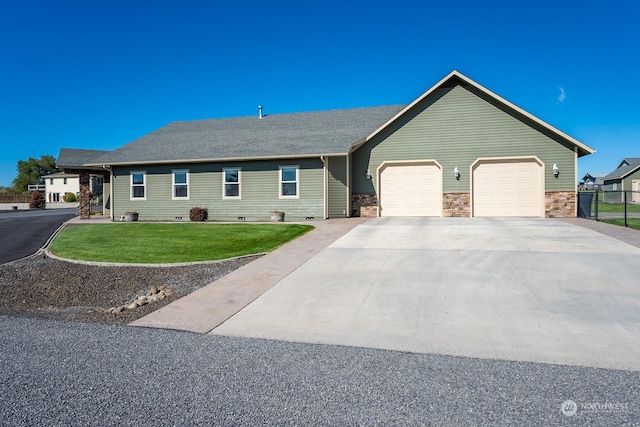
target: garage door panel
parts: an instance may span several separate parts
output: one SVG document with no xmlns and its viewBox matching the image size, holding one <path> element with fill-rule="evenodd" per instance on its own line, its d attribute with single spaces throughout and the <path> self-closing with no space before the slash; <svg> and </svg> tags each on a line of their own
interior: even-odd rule
<svg viewBox="0 0 640 427">
<path fill-rule="evenodd" d="M 479 164 L 473 170 L 473 194 L 474 216 L 484 216 L 507 217 L 511 216 L 540 217 L 542 210 L 541 202 L 542 182 L 542 166 L 534 161 L 505 160 L 504 162 L 497 162 L 493 161 Z"/>
<path fill-rule="evenodd" d="M 436 164 L 400 164 L 386 166 L 380 173 L 380 203 L 382 216 L 441 216 L 441 170 Z"/>
</svg>

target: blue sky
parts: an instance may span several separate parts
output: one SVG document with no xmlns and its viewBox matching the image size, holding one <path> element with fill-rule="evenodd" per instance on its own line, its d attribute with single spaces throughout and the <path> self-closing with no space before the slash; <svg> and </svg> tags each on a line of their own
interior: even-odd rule
<svg viewBox="0 0 640 427">
<path fill-rule="evenodd" d="M 60 147 L 114 149 L 172 121 L 254 115 L 261 103 L 267 114 L 409 103 L 454 69 L 598 151 L 579 160 L 579 174 L 613 171 L 623 157 L 640 157 L 640 87 L 635 80 L 640 74 L 640 7 L 636 1 L 469 1 L 465 0 L 429 1 L 329 1 L 191 1 L 82 0 L 66 1 L 0 0 L 0 185 L 8 186 L 16 176 L 16 161 L 48 154 L 57 157 Z"/>
</svg>

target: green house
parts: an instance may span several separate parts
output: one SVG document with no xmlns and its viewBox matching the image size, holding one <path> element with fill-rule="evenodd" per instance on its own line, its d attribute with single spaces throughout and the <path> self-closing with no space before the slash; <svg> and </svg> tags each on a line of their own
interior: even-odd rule
<svg viewBox="0 0 640 427">
<path fill-rule="evenodd" d="M 453 71 L 408 105 L 348 109 L 288 114 L 263 114 L 261 106 L 257 116 L 180 122 L 172 123 L 113 151 L 96 153 L 86 150 L 61 149 L 57 166 L 69 171 L 104 174 L 105 211 L 116 221 L 127 211 L 138 210 L 141 220 L 187 221 L 192 207 L 206 207 L 212 220 L 267 220 L 273 210 L 285 211 L 287 220 L 298 221 L 359 216 L 463 216 L 574 217 L 576 209 L 577 160 L 594 150 L 507 101 L 458 72 Z"/>
<path fill-rule="evenodd" d="M 628 202 L 640 203 L 640 158 L 625 158 L 620 163 L 616 169 L 603 178 L 604 201 L 612 203 L 620 203 L 624 201 L 624 195 L 626 191 Z"/>
</svg>

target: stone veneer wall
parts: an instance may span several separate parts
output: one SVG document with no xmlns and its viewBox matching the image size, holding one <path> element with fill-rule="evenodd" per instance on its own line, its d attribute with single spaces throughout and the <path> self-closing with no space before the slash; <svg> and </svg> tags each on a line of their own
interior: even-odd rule
<svg viewBox="0 0 640 427">
<path fill-rule="evenodd" d="M 545 217 L 550 218 L 571 218 L 576 217 L 576 191 L 557 191 L 555 192 L 545 192 Z"/>
<path fill-rule="evenodd" d="M 576 217 L 576 191 L 545 192 L 545 217 L 551 218 Z M 470 193 L 445 193 L 443 196 L 443 217 L 470 217 L 471 212 L 470 199 Z M 378 213 L 377 209 L 378 205 L 377 196 L 370 194 L 352 194 L 352 207 L 351 216 L 356 217 L 376 217 Z"/>
<path fill-rule="evenodd" d="M 471 212 L 470 203 L 470 193 L 445 193 L 443 196 L 443 211 L 442 213 L 443 217 L 470 217 Z"/>
<path fill-rule="evenodd" d="M 370 218 L 377 217 L 378 213 L 377 206 L 378 208 L 378 202 L 377 195 L 373 194 L 352 194 L 352 200 L 351 217 L 361 217 Z"/>
<path fill-rule="evenodd" d="M 84 170 L 79 172 L 79 181 L 80 215 L 80 219 L 90 219 L 91 215 L 91 207 L 90 203 L 91 199 L 90 184 L 90 176 L 89 172 Z"/>
</svg>

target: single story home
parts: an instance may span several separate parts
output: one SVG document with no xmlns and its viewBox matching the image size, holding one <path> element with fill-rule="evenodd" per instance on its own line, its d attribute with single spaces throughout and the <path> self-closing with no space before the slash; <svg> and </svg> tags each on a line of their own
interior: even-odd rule
<svg viewBox="0 0 640 427">
<path fill-rule="evenodd" d="M 191 207 L 206 207 L 212 220 L 266 220 L 274 210 L 285 211 L 288 220 L 322 219 L 353 216 L 572 217 L 576 215 L 577 158 L 593 153 L 593 149 L 532 115 L 456 71 L 452 71 L 408 105 L 402 105 L 284 114 L 263 114 L 261 106 L 256 116 L 174 122 L 112 151 L 101 153 L 63 148 L 58 158 L 58 167 L 87 174 L 102 171 L 104 176 L 105 211 L 117 220 L 127 211 L 138 211 L 141 220 L 188 220 Z"/>
<path fill-rule="evenodd" d="M 624 158 L 615 170 L 607 175 L 603 178 L 605 194 L 604 195 L 604 201 L 614 203 L 624 202 L 624 192 L 632 192 L 629 198 L 627 194 L 627 200 L 634 203 L 640 203 L 640 158 Z"/>
</svg>

